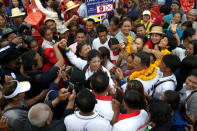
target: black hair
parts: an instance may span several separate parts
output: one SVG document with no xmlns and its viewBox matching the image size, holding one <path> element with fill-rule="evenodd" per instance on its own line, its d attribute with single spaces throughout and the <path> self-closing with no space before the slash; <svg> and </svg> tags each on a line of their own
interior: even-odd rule
<svg viewBox="0 0 197 131">
<path fill-rule="evenodd" d="M 1 9 L 4 5 L 4 3 L 0 2 L 0 7 Z"/>
<path fill-rule="evenodd" d="M 77 106 L 81 112 L 85 113 L 89 113 L 92 112 L 95 106 L 96 102 L 95 96 L 87 89 L 83 89 L 77 94 L 76 99 L 75 101 Z"/>
<path fill-rule="evenodd" d="M 141 18 L 141 15 L 139 14 L 132 14 L 130 18 L 131 22 L 137 21 L 136 20 Z"/>
<path fill-rule="evenodd" d="M 189 122 L 190 124 L 194 124 L 193 123 L 189 117 L 188 117 L 186 113 L 186 109 L 184 103 L 180 104 L 179 105 L 180 99 L 180 94 L 178 92 L 170 90 L 168 90 L 164 93 L 165 97 L 165 102 L 166 100 L 167 104 L 169 104 L 171 108 L 174 112 L 178 109 L 179 110 L 181 115 L 184 119 L 185 120 Z"/>
<path fill-rule="evenodd" d="M 76 49 L 76 54 L 78 57 L 82 57 L 79 55 L 79 52 L 81 52 L 81 50 L 84 45 L 88 45 L 88 43 L 82 42 L 83 43 L 78 43 L 76 48 L 77 50 Z"/>
<path fill-rule="evenodd" d="M 146 52 L 139 52 L 134 55 L 138 57 L 141 59 L 141 64 L 147 67 L 151 66 L 150 65 L 150 55 Z"/>
<path fill-rule="evenodd" d="M 70 29 L 75 26 L 78 27 L 77 23 L 74 21 L 73 21 L 68 25 L 68 29 Z"/>
<path fill-rule="evenodd" d="M 194 50 L 193 55 L 197 55 L 197 40 L 193 40 L 188 43 L 193 45 L 193 52 Z"/>
<path fill-rule="evenodd" d="M 180 97 L 178 92 L 170 90 L 168 90 L 164 92 L 165 97 L 165 101 L 169 104 L 172 110 L 175 111 L 178 109 L 179 105 Z"/>
<path fill-rule="evenodd" d="M 166 38 L 167 36 L 168 42 L 168 46 L 169 46 L 168 50 L 171 51 L 177 47 L 178 46 L 177 39 L 175 37 L 167 35 Z"/>
<path fill-rule="evenodd" d="M 33 64 L 34 65 L 37 66 L 37 60 L 35 59 L 36 55 L 36 52 L 32 51 L 27 51 L 29 52 L 25 52 L 22 56 L 22 64 L 25 72 L 26 71 L 31 71 L 32 69 Z"/>
<path fill-rule="evenodd" d="M 80 28 L 76 31 L 76 35 L 78 33 L 84 33 L 85 37 L 87 33 L 86 30 L 82 29 L 84 28 Z"/>
<path fill-rule="evenodd" d="M 132 109 L 140 109 L 142 104 L 142 96 L 140 92 L 138 90 L 134 89 L 131 88 L 131 89 L 125 91 L 124 97 L 124 101 L 127 106 Z"/>
<path fill-rule="evenodd" d="M 19 57 L 20 55 L 21 57 L 21 53 L 15 49 L 13 49 L 13 50 L 8 53 L 10 54 L 7 54 L 4 58 L 2 62 L 5 64 L 8 64 L 12 61 L 18 62 L 14 64 L 20 65 L 21 64 L 19 60 L 20 60 Z"/>
<path fill-rule="evenodd" d="M 45 34 L 47 30 L 49 30 L 51 29 L 47 26 L 42 26 L 40 29 L 40 35 L 43 37 L 45 37 Z"/>
<path fill-rule="evenodd" d="M 162 126 L 167 123 L 171 121 L 172 116 L 171 115 L 171 110 L 169 106 L 166 102 L 159 100 L 155 100 L 151 102 L 149 106 L 149 111 L 151 115 L 149 116 L 151 116 L 150 120 L 156 124 L 156 126 Z"/>
<path fill-rule="evenodd" d="M 143 85 L 140 81 L 136 80 L 131 80 L 129 81 L 128 82 L 126 88 L 126 90 L 134 89 L 140 92 L 141 94 L 142 100 L 141 98 L 142 102 L 141 103 L 141 107 L 140 108 L 142 109 L 146 109 L 146 102 L 145 104 L 146 96 L 144 94 L 144 89 Z"/>
<path fill-rule="evenodd" d="M 192 69 L 197 68 L 197 56 L 189 55 L 190 56 L 186 56 L 182 61 L 180 67 L 180 72 L 184 74 L 186 77 Z"/>
<path fill-rule="evenodd" d="M 129 21 L 131 24 L 131 22 L 130 18 L 124 18 L 121 23 L 121 27 L 124 23 L 124 22 Z"/>
<path fill-rule="evenodd" d="M 117 27 L 120 23 L 120 21 L 118 17 L 115 16 L 111 18 L 110 23 L 112 20 Z"/>
<path fill-rule="evenodd" d="M 193 26 L 192 27 L 192 22 L 190 21 L 186 21 L 180 25 L 182 26 L 186 26 L 186 28 L 192 28 Z"/>
<path fill-rule="evenodd" d="M 121 8 L 116 8 L 117 13 L 121 15 L 125 15 L 125 11 Z"/>
<path fill-rule="evenodd" d="M 145 30 L 145 28 L 144 24 L 137 24 L 136 29 L 139 27 L 143 27 Z"/>
<path fill-rule="evenodd" d="M 111 45 L 115 45 L 119 44 L 119 41 L 115 38 L 110 38 L 108 42 L 108 46 L 111 47 Z"/>
<path fill-rule="evenodd" d="M 193 76 L 197 77 L 197 68 L 195 68 L 191 70 L 188 76 Z"/>
<path fill-rule="evenodd" d="M 170 55 L 167 55 L 163 56 L 162 60 L 167 67 L 170 68 L 171 72 L 174 73 L 180 66 L 181 62 L 178 56 L 176 55 L 168 54 Z"/>
<path fill-rule="evenodd" d="M 100 52 L 95 49 L 93 49 L 89 51 L 88 54 L 87 59 L 89 63 L 92 59 L 92 58 L 97 57 L 101 58 L 101 54 L 99 53 Z"/>
<path fill-rule="evenodd" d="M 25 44 L 26 43 L 27 44 L 29 49 L 31 48 L 31 42 L 36 41 L 38 40 L 35 38 L 35 37 L 27 35 L 23 35 L 25 36 L 22 36 L 22 38 Z"/>
<path fill-rule="evenodd" d="M 196 32 L 196 30 L 192 28 L 186 28 L 183 32 L 182 39 L 186 39 L 188 37 L 192 37 L 192 34 L 193 36 Z"/>
<path fill-rule="evenodd" d="M 99 24 L 96 29 L 98 35 L 100 32 L 106 32 L 107 33 L 108 32 L 106 26 L 102 24 Z"/>
<path fill-rule="evenodd" d="M 53 1 L 50 6 L 51 8 L 57 12 L 58 16 L 59 19 L 62 20 L 63 20 L 62 16 L 60 15 L 62 14 L 61 9 L 59 6 L 59 2 L 57 1 Z"/>
<path fill-rule="evenodd" d="M 103 46 L 102 46 L 98 49 L 101 54 L 101 57 L 104 59 L 107 55 L 107 59 L 110 59 L 110 53 L 109 49 Z"/>
<path fill-rule="evenodd" d="M 86 21 L 93 22 L 94 25 L 95 23 L 94 19 L 90 18 Z"/>
<path fill-rule="evenodd" d="M 170 8 L 168 6 L 164 5 L 163 4 L 160 8 L 160 13 L 165 13 L 163 14 L 168 15 L 170 12 Z"/>
<path fill-rule="evenodd" d="M 135 38 L 135 39 L 139 38 L 142 39 L 143 43 L 144 46 L 148 41 L 148 38 L 146 36 L 142 36 L 140 35 Z"/>
<path fill-rule="evenodd" d="M 108 88 L 109 82 L 109 77 L 106 72 L 102 71 L 103 70 L 99 70 L 93 74 L 90 79 L 90 80 L 92 87 L 92 88 L 94 92 L 100 94 L 98 93 L 102 93 Z"/>
<path fill-rule="evenodd" d="M 70 81 L 73 85 L 74 83 L 74 88 L 77 94 L 81 89 L 82 87 L 85 83 L 86 80 L 85 77 L 86 79 L 85 74 L 83 71 L 76 69 L 71 73 L 70 80 Z"/>
</svg>

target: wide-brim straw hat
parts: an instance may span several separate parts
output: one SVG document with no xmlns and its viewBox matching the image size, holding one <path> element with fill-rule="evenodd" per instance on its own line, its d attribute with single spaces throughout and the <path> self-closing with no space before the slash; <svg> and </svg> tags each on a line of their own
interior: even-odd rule
<svg viewBox="0 0 197 131">
<path fill-rule="evenodd" d="M 149 34 L 154 34 L 152 33 L 164 35 L 163 30 L 164 29 L 160 26 L 154 26 L 153 28 L 152 26 L 151 32 L 150 30 Z"/>
<path fill-rule="evenodd" d="M 9 16 L 13 18 L 14 17 L 24 16 L 25 14 L 25 12 L 21 12 L 19 8 L 14 8 L 11 10 L 12 16 Z"/>
<path fill-rule="evenodd" d="M 66 3 L 66 9 L 67 7 L 66 11 L 68 11 L 75 8 L 79 6 L 80 5 L 73 2 L 74 1 L 70 1 Z"/>
</svg>

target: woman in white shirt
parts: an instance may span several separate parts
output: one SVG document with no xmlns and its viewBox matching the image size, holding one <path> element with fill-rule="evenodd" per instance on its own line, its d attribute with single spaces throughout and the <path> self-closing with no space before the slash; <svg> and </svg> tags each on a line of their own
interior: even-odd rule
<svg viewBox="0 0 197 131">
<path fill-rule="evenodd" d="M 98 51 L 94 49 L 88 52 L 87 59 L 87 61 L 77 57 L 72 51 L 69 50 L 71 49 L 66 49 L 65 51 L 67 56 L 71 63 L 79 69 L 85 72 L 86 80 L 88 80 L 88 78 L 92 76 L 94 72 L 98 70 L 102 70 L 108 74 L 110 80 L 109 84 L 111 87 L 111 89 L 114 85 L 114 83 L 109 72 L 106 68 L 101 65 L 101 55 Z"/>
</svg>

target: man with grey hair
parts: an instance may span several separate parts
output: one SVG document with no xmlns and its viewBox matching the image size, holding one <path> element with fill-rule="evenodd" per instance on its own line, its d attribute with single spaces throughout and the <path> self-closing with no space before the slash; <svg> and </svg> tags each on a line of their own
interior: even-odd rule
<svg viewBox="0 0 197 131">
<path fill-rule="evenodd" d="M 65 111 L 65 116 L 73 113 L 73 107 L 76 94 L 74 90 L 71 95 L 65 88 L 62 88 L 59 92 L 59 93 L 58 97 L 53 100 L 54 101 L 47 103 L 49 104 L 39 103 L 31 107 L 28 113 L 28 122 L 27 122 L 25 127 L 25 131 L 55 131 L 53 130 L 61 131 L 65 131 L 66 129 L 64 122 L 64 118 L 63 118 L 59 120 L 53 120 L 53 113 L 52 111 L 55 106 L 61 102 L 66 100 L 68 97 L 69 101 Z"/>
<path fill-rule="evenodd" d="M 46 123 L 47 124 L 49 125 L 50 124 L 49 121 L 50 123 L 50 118 L 52 114 L 50 107 L 46 104 L 42 103 L 39 103 L 35 105 L 29 110 L 28 117 L 29 120 L 32 125 L 38 127 L 44 127 Z"/>
<path fill-rule="evenodd" d="M 197 32 L 197 22 L 195 21 L 197 17 L 197 9 L 194 9 L 190 10 L 187 16 L 187 20 L 190 21 L 191 21 L 193 27 Z"/>
</svg>

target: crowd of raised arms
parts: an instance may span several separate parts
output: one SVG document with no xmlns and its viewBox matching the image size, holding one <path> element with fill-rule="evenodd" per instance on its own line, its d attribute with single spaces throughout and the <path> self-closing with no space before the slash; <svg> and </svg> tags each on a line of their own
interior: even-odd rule
<svg viewBox="0 0 197 131">
<path fill-rule="evenodd" d="M 89 16 L 87 3 L 95 1 L 77 0 L 79 1 L 41 0 L 0 0 L 0 131 L 197 131 L 197 0 L 113 0 L 113 11 L 102 14 Z"/>
</svg>

